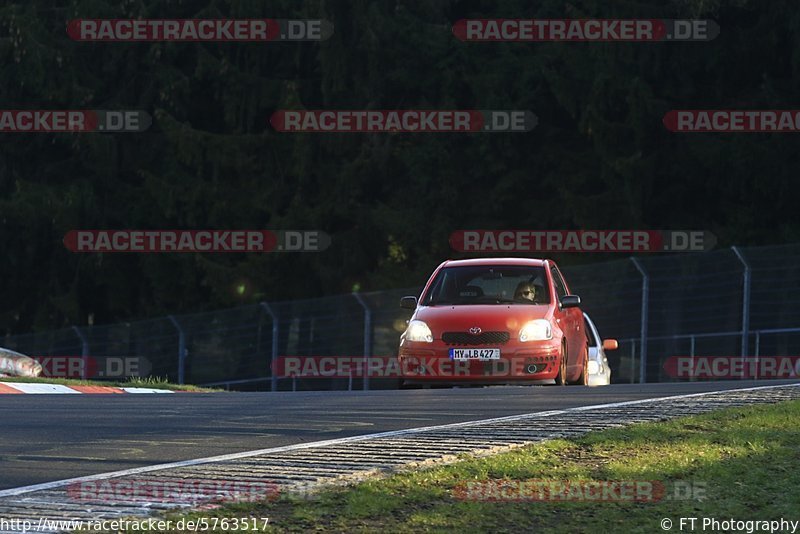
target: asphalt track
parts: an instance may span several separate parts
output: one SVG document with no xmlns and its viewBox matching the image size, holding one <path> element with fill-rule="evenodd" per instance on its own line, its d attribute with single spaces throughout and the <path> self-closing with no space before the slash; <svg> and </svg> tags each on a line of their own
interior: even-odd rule
<svg viewBox="0 0 800 534">
<path fill-rule="evenodd" d="M 740 381 L 723 382 L 614 385 L 600 388 L 544 386 L 337 392 L 235 393 L 150 395 L 0 395 L 0 490 L 75 477 L 162 463 L 394 430 L 467 421 L 550 410 L 685 394 L 797 382 L 793 380 Z"/>
</svg>

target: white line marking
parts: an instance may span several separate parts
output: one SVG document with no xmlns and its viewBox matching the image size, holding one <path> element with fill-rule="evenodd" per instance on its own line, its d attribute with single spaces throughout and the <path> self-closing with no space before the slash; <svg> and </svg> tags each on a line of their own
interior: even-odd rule
<svg viewBox="0 0 800 534">
<path fill-rule="evenodd" d="M 130 387 L 122 387 L 121 389 L 127 393 L 135 394 L 156 393 L 174 393 L 174 391 L 169 390 L 148 388 Z"/>
<path fill-rule="evenodd" d="M 800 387 L 800 383 L 740 388 L 662 397 L 586 406 L 542 412 L 440 425 L 399 430 L 291 445 L 176 462 L 155 465 L 68 479 L 9 489 L 0 491 L 0 498 L 15 496 L 38 491 L 55 489 L 73 484 L 103 480 L 169 469 L 221 462 L 256 456 L 363 441 L 371 439 L 409 435 L 434 430 L 457 428 L 508 421 L 539 418 L 576 412 L 635 405 L 649 402 L 681 399 L 719 394 L 786 387 Z"/>
</svg>

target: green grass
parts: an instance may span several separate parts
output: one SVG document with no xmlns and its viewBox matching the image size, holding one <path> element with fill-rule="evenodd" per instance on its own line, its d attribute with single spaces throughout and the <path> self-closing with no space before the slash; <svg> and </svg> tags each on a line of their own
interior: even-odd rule
<svg viewBox="0 0 800 534">
<path fill-rule="evenodd" d="M 648 423 L 588 434 L 580 439 L 551 441 L 480 459 L 470 458 L 445 466 L 403 473 L 344 488 L 327 490 L 315 496 L 303 498 L 284 496 L 272 502 L 229 505 L 217 510 L 168 515 L 170 519 L 209 517 L 270 517 L 268 531 L 294 532 L 662 532 L 660 520 L 667 517 L 674 521 L 672 531 L 678 531 L 678 517 L 711 517 L 747 520 L 800 519 L 797 513 L 800 493 L 800 400 L 772 405 L 731 409 L 659 423 Z M 460 485 L 477 482 L 530 479 L 581 481 L 658 481 L 670 488 L 679 483 L 695 488 L 695 498 L 661 500 L 657 502 L 608 501 L 594 502 L 538 501 L 510 502 L 470 501 L 457 499 L 454 490 Z"/>
<path fill-rule="evenodd" d="M 124 387 L 135 387 L 164 389 L 176 391 L 209 392 L 219 392 L 224 390 L 201 387 L 192 385 L 180 385 L 168 382 L 165 378 L 155 377 L 133 378 L 123 381 L 96 381 L 75 379 L 57 378 L 45 378 L 39 377 L 35 378 L 10 376 L 8 377 L 0 377 L 0 382 L 37 383 L 42 383 L 66 385 Z"/>
</svg>

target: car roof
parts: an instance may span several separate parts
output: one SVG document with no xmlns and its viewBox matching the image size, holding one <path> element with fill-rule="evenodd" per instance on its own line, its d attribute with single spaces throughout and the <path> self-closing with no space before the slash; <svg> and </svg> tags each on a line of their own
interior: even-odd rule
<svg viewBox="0 0 800 534">
<path fill-rule="evenodd" d="M 443 267 L 479 266 L 503 265 L 520 266 L 535 266 L 540 267 L 544 265 L 545 260 L 541 259 L 510 257 L 504 258 L 476 258 L 456 260 L 448 260 Z"/>
</svg>

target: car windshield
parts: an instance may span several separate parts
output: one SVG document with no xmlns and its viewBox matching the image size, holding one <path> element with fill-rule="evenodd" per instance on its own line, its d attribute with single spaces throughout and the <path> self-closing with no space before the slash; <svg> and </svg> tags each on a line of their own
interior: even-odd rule
<svg viewBox="0 0 800 534">
<path fill-rule="evenodd" d="M 421 303 L 426 306 L 447 305 L 510 304 L 550 304 L 550 296 L 545 272 L 543 267 L 489 265 L 480 266 L 446 267 L 439 272 Z"/>
</svg>

